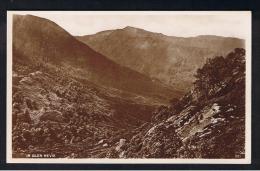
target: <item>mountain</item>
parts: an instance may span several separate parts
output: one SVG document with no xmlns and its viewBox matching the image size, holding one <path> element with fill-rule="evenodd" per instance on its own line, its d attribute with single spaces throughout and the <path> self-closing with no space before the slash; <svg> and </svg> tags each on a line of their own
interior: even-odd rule
<svg viewBox="0 0 260 171">
<path fill-rule="evenodd" d="M 104 31 L 93 35 L 79 36 L 75 38 L 83 42 L 98 52 L 104 55 L 115 62 L 123 66 L 130 68 L 154 79 L 159 80 L 164 83 L 181 90 L 189 90 L 194 80 L 193 76 L 197 69 L 205 63 L 207 58 L 220 55 L 225 55 L 235 48 L 244 48 L 244 40 L 236 38 L 215 36 L 206 35 L 186 38 L 181 37 L 167 36 L 160 33 L 155 33 L 128 26 L 122 29 Z"/>
<path fill-rule="evenodd" d="M 34 65 L 42 65 L 40 64 L 54 65 L 58 68 L 65 68 L 64 70 L 71 73 L 71 74 L 80 79 L 84 79 L 99 85 L 113 89 L 131 93 L 149 99 L 154 103 L 166 103 L 170 97 L 174 96 L 179 97 L 182 93 L 174 90 L 170 87 L 165 85 L 158 81 L 152 79 L 137 72 L 115 63 L 99 53 L 93 50 L 88 46 L 76 39 L 67 32 L 52 21 L 34 16 L 28 15 L 23 16 L 19 15 L 13 15 L 13 53 L 18 57 L 13 60 Z"/>
</svg>

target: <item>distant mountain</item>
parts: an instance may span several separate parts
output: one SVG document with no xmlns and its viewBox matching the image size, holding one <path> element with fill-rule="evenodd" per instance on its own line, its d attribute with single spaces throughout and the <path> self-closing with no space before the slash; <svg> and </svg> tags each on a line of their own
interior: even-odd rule
<svg viewBox="0 0 260 171">
<path fill-rule="evenodd" d="M 65 72 L 69 72 L 76 77 L 80 79 L 85 79 L 98 85 L 112 89 L 123 91 L 134 94 L 137 96 L 143 96 L 153 100 L 150 101 L 161 103 L 166 103 L 168 99 L 174 96 L 179 97 L 182 93 L 169 87 L 138 72 L 119 65 L 93 50 L 90 47 L 76 39 L 67 32 L 52 21 L 34 16 L 28 15 L 23 16 L 21 15 L 14 15 L 13 20 L 13 47 L 14 61 L 17 61 L 33 65 L 37 65 L 42 63 L 48 65 L 55 65 L 57 69 L 63 68 Z"/>
<path fill-rule="evenodd" d="M 132 27 L 126 27 L 122 29 L 103 31 L 96 34 L 76 37 L 79 41 L 80 40 L 98 52 L 108 57 L 108 58 L 121 65 L 132 69 L 152 78 L 157 79 L 165 83 L 181 90 L 186 90 L 190 88 L 193 81 L 193 75 L 197 68 L 201 67 L 205 62 L 207 58 L 219 55 L 225 55 L 235 48 L 244 48 L 244 40 L 236 38 L 215 36 L 208 35 L 185 38 L 181 37 L 167 36 L 160 33 L 155 33 Z"/>
</svg>

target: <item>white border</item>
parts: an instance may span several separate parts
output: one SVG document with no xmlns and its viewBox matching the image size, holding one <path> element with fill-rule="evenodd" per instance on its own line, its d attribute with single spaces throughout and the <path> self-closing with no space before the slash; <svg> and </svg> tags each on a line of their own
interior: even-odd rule
<svg viewBox="0 0 260 171">
<path fill-rule="evenodd" d="M 68 164 L 72 163 L 85 164 L 89 163 L 104 164 L 110 163 L 131 164 L 141 163 L 148 164 L 156 164 L 160 163 L 165 164 L 251 164 L 251 57 L 251 36 L 251 11 L 7 11 L 7 107 L 7 124 L 6 152 L 6 159 L 7 163 L 57 163 Z M 249 19 L 248 20 L 248 28 L 244 31 L 248 33 L 246 40 L 246 133 L 245 140 L 246 138 L 245 149 L 245 159 L 66 159 L 48 158 L 40 159 L 24 158 L 22 159 L 12 158 L 12 101 L 12 14 L 26 14 L 28 13 L 33 14 L 45 13 L 54 14 L 61 14 L 68 15 L 66 14 L 81 15 L 83 14 L 90 15 L 141 15 L 139 14 L 146 15 L 181 15 L 185 14 L 196 15 L 217 15 L 240 14 L 247 15 Z"/>
</svg>

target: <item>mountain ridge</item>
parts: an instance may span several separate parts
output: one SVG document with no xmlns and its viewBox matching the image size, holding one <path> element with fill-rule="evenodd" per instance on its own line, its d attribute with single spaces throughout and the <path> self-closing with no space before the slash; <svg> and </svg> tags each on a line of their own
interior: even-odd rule
<svg viewBox="0 0 260 171">
<path fill-rule="evenodd" d="M 80 36 L 76 36 L 77 39 L 83 42 L 115 62 L 121 65 L 132 69 L 152 78 L 156 78 L 164 83 L 184 91 L 190 88 L 192 84 L 193 75 L 197 68 L 201 67 L 207 58 L 211 58 L 212 56 L 225 55 L 235 48 L 239 47 L 244 48 L 244 40 L 237 38 L 224 37 L 211 35 L 199 35 L 201 36 L 182 38 L 184 37 L 167 36 L 160 33 L 155 33 L 138 28 L 130 27 L 126 27 L 124 28 L 100 32 L 92 35 Z"/>
</svg>

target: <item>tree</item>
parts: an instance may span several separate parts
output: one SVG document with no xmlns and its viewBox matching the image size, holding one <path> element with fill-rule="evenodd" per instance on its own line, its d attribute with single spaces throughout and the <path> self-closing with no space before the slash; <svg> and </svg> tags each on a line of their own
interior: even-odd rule
<svg viewBox="0 0 260 171">
<path fill-rule="evenodd" d="M 245 70 L 245 50 L 240 48 L 236 48 L 233 52 L 229 53 L 225 58 L 222 56 L 215 56 L 217 57 L 207 59 L 206 63 L 203 67 L 198 69 L 195 75 L 196 81 L 195 79 L 194 85 L 195 83 L 195 89 L 202 93 L 202 95 L 207 101 L 219 88 L 221 89 L 223 85 L 224 80 L 228 77 L 232 77 L 232 74 L 236 72 L 244 72 Z"/>
</svg>

